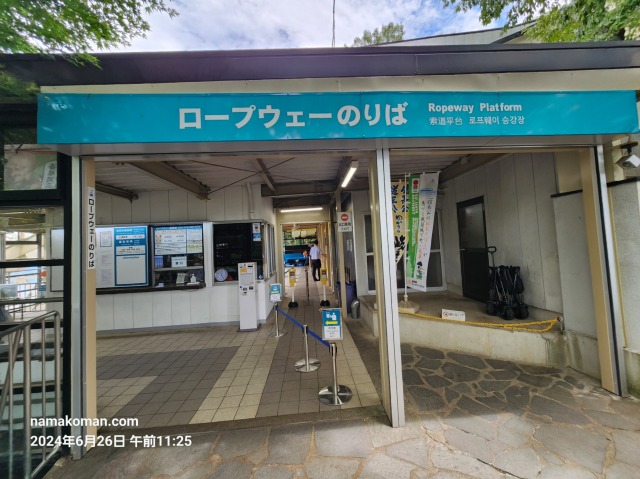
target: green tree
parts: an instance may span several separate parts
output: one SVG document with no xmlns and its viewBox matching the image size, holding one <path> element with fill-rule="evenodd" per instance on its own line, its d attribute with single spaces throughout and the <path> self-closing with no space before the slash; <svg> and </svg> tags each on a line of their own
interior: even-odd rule
<svg viewBox="0 0 640 479">
<path fill-rule="evenodd" d="M 404 39 L 405 30 L 403 24 L 397 24 L 390 22 L 379 29 L 377 28 L 372 32 L 368 30 L 364 30 L 362 37 L 356 37 L 351 46 L 356 47 L 391 42 L 400 41 Z"/>
<path fill-rule="evenodd" d="M 151 29 L 146 17 L 153 13 L 165 13 L 172 17 L 178 13 L 168 5 L 173 0 L 2 0 L 0 11 L 0 53 L 53 53 L 65 55 L 70 61 L 81 63 L 88 62 L 97 65 L 97 60 L 89 52 L 127 44 L 135 37 L 143 36 Z M 0 94 L 23 95 L 29 92 L 30 88 L 18 82 L 0 67 L 0 90 Z"/>
<path fill-rule="evenodd" d="M 511 27 L 521 23 L 536 22 L 526 30 L 527 35 L 544 42 L 566 42 L 624 40 L 640 39 L 640 0 L 572 0 L 566 3 L 555 0 L 517 0 L 513 1 L 497 0 L 443 0 L 444 4 L 453 8 L 460 13 L 479 8 L 480 18 L 485 25 L 493 21 L 506 17 L 507 21 L 506 27 Z"/>
</svg>

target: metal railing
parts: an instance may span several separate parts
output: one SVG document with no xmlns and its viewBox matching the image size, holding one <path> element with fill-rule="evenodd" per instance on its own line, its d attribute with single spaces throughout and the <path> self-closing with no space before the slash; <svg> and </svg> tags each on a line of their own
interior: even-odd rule
<svg viewBox="0 0 640 479">
<path fill-rule="evenodd" d="M 17 477 L 32 478 L 40 472 L 60 449 L 62 409 L 61 377 L 62 367 L 61 319 L 59 313 L 54 311 L 24 322 L 4 324 L 6 329 L 0 332 L 0 370 L 5 368 L 0 399 L 0 441 L 8 443 L 0 449 L 4 455 L 0 464 L 5 471 L 0 470 L 0 477 Z M 37 424 L 37 435 L 33 435 L 32 418 Z"/>
<path fill-rule="evenodd" d="M 24 284 L 16 284 L 17 293 L 16 300 L 21 300 L 21 304 L 16 304 L 8 305 L 4 307 L 5 312 L 9 313 L 15 319 L 24 319 L 25 313 L 28 315 L 33 312 L 40 312 L 45 311 L 46 306 L 42 303 L 38 302 L 26 302 L 29 300 L 35 300 L 40 299 L 40 292 L 38 284 L 26 283 Z"/>
</svg>

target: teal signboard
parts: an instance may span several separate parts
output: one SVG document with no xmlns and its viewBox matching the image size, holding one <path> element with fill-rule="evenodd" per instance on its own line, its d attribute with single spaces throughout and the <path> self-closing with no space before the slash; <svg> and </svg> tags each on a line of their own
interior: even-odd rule
<svg viewBox="0 0 640 479">
<path fill-rule="evenodd" d="M 587 92 L 390 92 L 239 94 L 40 94 L 38 108 L 38 142 L 42 144 L 64 144 L 200 142 L 382 138 L 573 135 L 634 133 L 639 131 L 635 91 L 591 91 Z"/>
</svg>

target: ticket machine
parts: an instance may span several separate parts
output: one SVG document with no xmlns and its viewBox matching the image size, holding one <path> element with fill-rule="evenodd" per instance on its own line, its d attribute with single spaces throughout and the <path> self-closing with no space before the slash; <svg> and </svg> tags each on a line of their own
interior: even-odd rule
<svg viewBox="0 0 640 479">
<path fill-rule="evenodd" d="M 258 322 L 257 293 L 257 267 L 255 262 L 239 263 L 238 268 L 239 294 L 239 310 L 240 322 L 239 331 L 257 331 L 259 328 Z"/>
</svg>

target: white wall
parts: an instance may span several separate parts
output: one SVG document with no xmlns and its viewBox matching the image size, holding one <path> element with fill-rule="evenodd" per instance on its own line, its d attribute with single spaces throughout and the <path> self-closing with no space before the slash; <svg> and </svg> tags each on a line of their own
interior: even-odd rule
<svg viewBox="0 0 640 479">
<path fill-rule="evenodd" d="M 490 246 L 496 246 L 498 251 L 495 256 L 496 265 L 502 264 L 521 266 L 525 286 L 524 299 L 526 303 L 537 308 L 558 312 L 562 311 L 558 254 L 555 236 L 555 224 L 551 195 L 556 193 L 554 156 L 550 153 L 526 154 L 511 155 L 481 167 L 443 184 L 444 196 L 438 197 L 442 212 L 442 223 L 446 274 L 449 290 L 460 292 L 462 286 L 457 219 L 457 203 L 484 195 L 487 239 Z"/>
<path fill-rule="evenodd" d="M 199 290 L 109 294 L 97 296 L 97 331 L 210 324 L 214 323 L 227 324 L 239 322 L 237 281 L 209 286 Z M 230 187 L 213 194 L 210 200 L 200 200 L 192 194 L 182 190 L 156 191 L 141 193 L 138 199 L 132 201 L 101 193 L 97 197 L 97 209 L 98 225 L 159 223 L 193 221 L 231 221 L 264 220 L 275 225 L 275 216 L 270 198 L 262 198 L 260 194 L 260 184 L 250 187 L 253 194 L 253 215 L 250 211 L 249 190 L 245 187 Z M 260 301 L 259 320 L 263 322 L 270 311 L 270 305 Z M 275 281 L 267 278 L 266 283 Z"/>
</svg>

